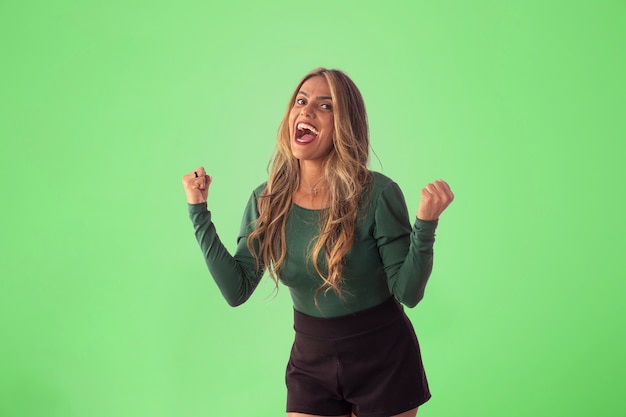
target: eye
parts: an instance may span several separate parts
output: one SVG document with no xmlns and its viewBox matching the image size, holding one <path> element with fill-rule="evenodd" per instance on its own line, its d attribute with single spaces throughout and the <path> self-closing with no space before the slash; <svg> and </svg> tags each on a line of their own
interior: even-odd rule
<svg viewBox="0 0 626 417">
<path fill-rule="evenodd" d="M 324 103 L 320 105 L 321 108 L 325 110 L 332 110 L 332 105 L 327 103 Z"/>
<path fill-rule="evenodd" d="M 297 100 L 296 98 L 296 102 L 298 105 L 302 105 L 306 104 L 306 100 L 302 98 L 298 98 Z"/>
</svg>

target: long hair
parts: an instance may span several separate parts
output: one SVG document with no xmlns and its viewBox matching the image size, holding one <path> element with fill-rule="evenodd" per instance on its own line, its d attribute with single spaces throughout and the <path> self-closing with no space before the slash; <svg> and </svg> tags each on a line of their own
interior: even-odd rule
<svg viewBox="0 0 626 417">
<path fill-rule="evenodd" d="M 371 174 L 367 167 L 369 159 L 369 130 L 364 102 L 358 88 L 346 74 L 338 70 L 319 68 L 307 73 L 294 90 L 278 130 L 276 147 L 268 168 L 269 174 L 268 182 L 257 200 L 259 215 L 253 232 L 249 235 L 247 243 L 258 264 L 264 265 L 278 288 L 278 277 L 286 255 L 286 226 L 288 213 L 292 205 L 292 198 L 300 183 L 299 161 L 291 153 L 289 115 L 302 84 L 312 77 L 323 76 L 328 83 L 332 98 L 334 122 L 333 147 L 323 163 L 325 179 L 328 183 L 330 209 L 322 211 L 319 227 L 319 233 L 316 237 L 309 257 L 322 282 L 315 294 L 316 305 L 319 292 L 332 290 L 343 299 L 341 287 L 343 260 L 354 240 L 357 217 L 362 196 L 371 179 Z M 320 254 L 324 256 L 325 266 L 319 264 Z"/>
</svg>

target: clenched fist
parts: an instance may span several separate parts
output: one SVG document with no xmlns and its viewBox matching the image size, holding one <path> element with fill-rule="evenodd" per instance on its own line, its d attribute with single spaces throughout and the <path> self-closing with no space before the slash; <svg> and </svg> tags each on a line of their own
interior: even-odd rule
<svg viewBox="0 0 626 417">
<path fill-rule="evenodd" d="M 418 208 L 417 217 L 422 220 L 437 220 L 441 214 L 453 200 L 454 196 L 448 184 L 440 179 L 429 184 L 421 190 L 421 200 Z"/>
<path fill-rule="evenodd" d="M 204 167 L 200 167 L 190 173 L 183 176 L 182 179 L 183 184 L 187 198 L 188 204 L 195 204 L 205 202 L 208 196 L 208 189 L 211 183 L 212 179 L 211 177 L 207 175 Z"/>
</svg>

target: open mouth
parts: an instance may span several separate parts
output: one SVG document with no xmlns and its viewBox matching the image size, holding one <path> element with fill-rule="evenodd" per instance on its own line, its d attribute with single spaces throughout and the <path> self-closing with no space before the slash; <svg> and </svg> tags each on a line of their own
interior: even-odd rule
<svg viewBox="0 0 626 417">
<path fill-rule="evenodd" d="M 299 143 L 305 144 L 313 141 L 318 136 L 319 132 L 315 127 L 307 123 L 301 122 L 296 125 L 295 140 Z"/>
</svg>

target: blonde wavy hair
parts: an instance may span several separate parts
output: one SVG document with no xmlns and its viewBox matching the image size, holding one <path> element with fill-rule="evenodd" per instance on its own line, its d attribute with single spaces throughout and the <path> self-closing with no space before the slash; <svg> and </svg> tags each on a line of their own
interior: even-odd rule
<svg viewBox="0 0 626 417">
<path fill-rule="evenodd" d="M 324 174 L 328 184 L 330 208 L 323 210 L 319 226 L 319 233 L 315 239 L 309 256 L 315 270 L 322 280 L 322 284 L 315 293 L 315 305 L 319 292 L 332 290 L 343 299 L 341 287 L 343 260 L 354 241 L 356 222 L 362 196 L 371 180 L 371 174 L 368 168 L 369 156 L 369 132 L 365 106 L 360 92 L 354 83 L 344 72 L 332 69 L 318 68 L 304 76 L 293 92 L 278 130 L 276 148 L 268 166 L 269 178 L 267 184 L 257 200 L 259 215 L 253 232 L 249 235 L 247 243 L 258 264 L 266 266 L 278 290 L 278 277 L 286 256 L 286 224 L 293 197 L 300 183 L 299 161 L 291 153 L 289 114 L 295 103 L 296 97 L 303 83 L 312 77 L 323 76 L 328 83 L 332 98 L 334 122 L 333 147 L 324 161 Z M 326 266 L 321 266 L 317 260 L 323 252 Z"/>
</svg>

